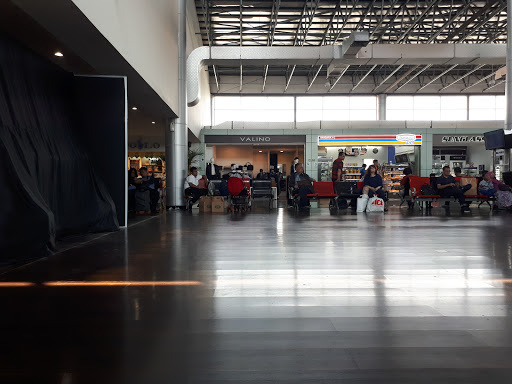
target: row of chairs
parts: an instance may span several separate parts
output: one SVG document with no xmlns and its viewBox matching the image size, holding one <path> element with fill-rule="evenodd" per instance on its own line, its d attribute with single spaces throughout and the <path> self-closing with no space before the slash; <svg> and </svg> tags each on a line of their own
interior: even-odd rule
<svg viewBox="0 0 512 384">
<path fill-rule="evenodd" d="M 253 180 L 232 178 L 234 182 L 242 182 L 247 191 L 247 195 L 241 196 L 237 196 L 232 193 L 232 191 L 227 195 L 230 199 L 230 210 L 239 210 L 243 212 L 247 211 L 251 206 L 253 201 L 257 199 L 263 199 L 268 200 L 268 207 L 271 211 L 272 207 L 273 196 L 272 189 L 272 184 L 271 180 Z M 221 196 L 222 194 L 219 187 L 223 180 L 211 180 L 209 181 L 213 186 L 214 196 Z M 191 209 L 192 196 L 185 196 L 187 209 Z M 229 186 L 229 179 L 228 184 Z"/>
<path fill-rule="evenodd" d="M 434 195 L 424 195 L 421 190 L 425 184 L 430 185 L 431 181 L 429 177 L 410 176 L 409 180 L 410 184 L 410 197 L 403 196 L 401 204 L 406 201 L 409 201 L 419 206 L 420 210 L 431 207 L 433 202 L 437 202 L 441 203 L 455 201 L 454 197 L 442 197 L 438 194 Z M 478 194 L 470 195 L 466 194 L 466 199 L 475 202 L 479 202 L 479 207 L 484 203 L 488 204 L 490 208 L 493 208 L 495 198 Z M 464 178 L 462 177 L 457 177 L 455 178 L 459 183 Z M 477 186 L 481 178 L 476 178 Z M 470 176 L 468 179 L 472 179 Z"/>
</svg>

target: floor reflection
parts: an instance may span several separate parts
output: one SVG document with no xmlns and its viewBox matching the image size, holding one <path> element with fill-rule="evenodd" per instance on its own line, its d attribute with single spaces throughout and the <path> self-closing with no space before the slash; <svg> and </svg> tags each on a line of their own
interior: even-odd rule
<svg viewBox="0 0 512 384">
<path fill-rule="evenodd" d="M 0 297 L 3 309 L 0 324 L 4 332 L 0 357 L 0 382 L 218 383 L 305 383 L 334 382 L 361 383 L 430 383 L 434 381 L 457 383 L 507 383 L 512 370 L 509 355 L 512 350 L 512 245 L 510 216 L 482 210 L 465 217 L 454 211 L 450 217 L 435 209 L 426 214 L 393 208 L 387 214 L 358 214 L 348 211 L 332 216 L 327 209 L 312 208 L 307 214 L 298 214 L 280 207 L 272 211 L 256 209 L 249 214 L 211 215 L 173 211 L 22 268 L 11 271 L 0 278 Z"/>
</svg>

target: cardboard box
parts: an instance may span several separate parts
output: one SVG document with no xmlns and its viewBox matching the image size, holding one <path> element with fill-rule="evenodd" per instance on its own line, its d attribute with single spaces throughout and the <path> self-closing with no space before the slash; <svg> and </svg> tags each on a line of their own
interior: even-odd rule
<svg viewBox="0 0 512 384">
<path fill-rule="evenodd" d="M 210 213 L 212 212 L 212 197 L 210 196 L 202 196 L 199 202 L 199 212 Z"/>
<path fill-rule="evenodd" d="M 225 197 L 221 196 L 214 196 L 212 199 L 212 213 L 224 213 L 226 212 L 227 204 L 227 200 Z"/>
</svg>

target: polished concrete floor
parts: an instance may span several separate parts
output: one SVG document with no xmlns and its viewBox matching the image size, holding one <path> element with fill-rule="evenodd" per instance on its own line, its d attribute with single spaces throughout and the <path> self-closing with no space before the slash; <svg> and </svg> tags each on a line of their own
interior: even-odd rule
<svg viewBox="0 0 512 384">
<path fill-rule="evenodd" d="M 511 383 L 512 371 L 512 214 L 473 208 L 473 213 L 461 215 L 454 206 L 450 215 L 435 209 L 427 216 L 392 207 L 387 214 L 343 214 L 331 216 L 326 208 L 299 215 L 281 208 L 270 213 L 261 207 L 246 215 L 209 215 L 172 211 L 133 225 L 128 229 L 84 242 L 59 254 L 0 275 L 0 325 L 2 332 L 0 354 L 0 383 L 380 383 Z"/>
</svg>

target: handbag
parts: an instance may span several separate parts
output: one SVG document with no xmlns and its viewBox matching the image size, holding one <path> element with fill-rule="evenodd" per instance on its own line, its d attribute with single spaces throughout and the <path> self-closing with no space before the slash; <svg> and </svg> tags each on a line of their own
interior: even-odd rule
<svg viewBox="0 0 512 384">
<path fill-rule="evenodd" d="M 246 163 L 247 170 L 253 170 L 254 168 L 254 166 L 249 162 Z"/>
<path fill-rule="evenodd" d="M 384 203 L 383 199 L 376 197 L 372 197 L 372 198 L 368 200 L 368 203 L 366 209 L 367 212 L 384 212 Z"/>
<path fill-rule="evenodd" d="M 369 200 L 368 195 L 363 195 L 358 198 L 357 199 L 357 212 L 365 212 L 366 208 L 367 208 L 368 200 Z"/>
</svg>

